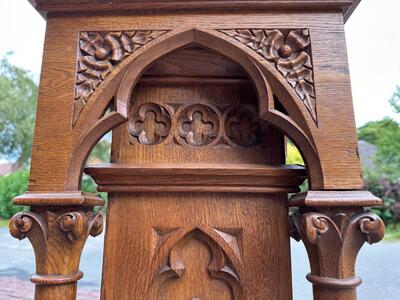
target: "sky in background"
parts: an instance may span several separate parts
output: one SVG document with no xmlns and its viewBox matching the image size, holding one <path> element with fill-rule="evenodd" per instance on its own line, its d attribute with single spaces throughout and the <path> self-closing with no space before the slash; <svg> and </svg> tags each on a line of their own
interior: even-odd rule
<svg viewBox="0 0 400 300">
<path fill-rule="evenodd" d="M 357 125 L 360 126 L 369 121 L 378 120 L 386 116 L 396 117 L 387 101 L 394 92 L 396 85 L 400 85 L 400 0 L 363 0 L 346 24 L 346 35 L 356 119 Z M 12 63 L 31 71 L 36 79 L 40 77 L 40 72 L 45 30 L 45 22 L 42 18 L 31 6 L 27 0 L 0 0 L 0 25 L 2 38 L 0 44 L 0 57 L 10 50 L 15 53 L 11 58 Z"/>
</svg>

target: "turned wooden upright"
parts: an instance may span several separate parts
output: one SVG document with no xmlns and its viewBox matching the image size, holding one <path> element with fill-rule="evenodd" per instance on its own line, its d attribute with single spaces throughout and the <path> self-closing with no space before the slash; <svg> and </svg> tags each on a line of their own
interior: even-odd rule
<svg viewBox="0 0 400 300">
<path fill-rule="evenodd" d="M 81 192 L 82 172 L 92 176 L 99 186 L 98 191 L 108 191 L 101 299 L 292 299 L 289 235 L 304 242 L 312 271 L 306 275 L 313 287 L 315 300 L 356 300 L 356 288 L 362 281 L 355 275 L 355 259 L 364 242 L 375 243 L 383 238 L 384 222 L 364 208 L 381 205 L 381 200 L 363 190 L 344 36 L 344 23 L 359 2 L 355 0 L 173 1 L 116 0 L 112 1 L 84 0 L 30 0 L 47 21 L 47 27 L 28 192 L 14 199 L 14 204 L 30 206 L 30 211 L 16 214 L 10 221 L 10 231 L 13 237 L 30 239 L 36 255 L 36 274 L 30 279 L 36 285 L 35 299 L 76 299 L 77 281 L 84 275 L 79 269 L 80 256 L 87 237 L 101 234 L 103 227 L 103 216 L 94 212 L 93 207 L 104 205 L 102 199 Z M 86 159 L 100 138 L 112 130 L 111 164 L 85 166 Z M 285 136 L 295 143 L 304 158 L 306 167 L 285 165 Z M 299 185 L 307 178 L 310 191 L 299 194 Z M 298 212 L 289 216 L 288 207 L 298 207 Z"/>
</svg>

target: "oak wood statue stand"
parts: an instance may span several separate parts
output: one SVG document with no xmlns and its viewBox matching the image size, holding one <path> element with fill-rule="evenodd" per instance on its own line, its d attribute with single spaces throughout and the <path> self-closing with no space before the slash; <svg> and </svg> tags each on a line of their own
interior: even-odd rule
<svg viewBox="0 0 400 300">
<path fill-rule="evenodd" d="M 315 300 L 356 300 L 356 288 L 362 281 L 355 275 L 355 259 L 364 242 L 375 243 L 383 238 L 384 223 L 367 208 L 381 205 L 381 200 L 363 190 L 345 44 L 344 23 L 359 2 L 355 0 L 172 1 L 116 0 L 30 0 L 47 21 L 47 27 L 28 192 L 14 199 L 14 204 L 31 207 L 29 211 L 16 214 L 10 221 L 10 233 L 18 239 L 29 237 L 36 255 L 36 273 L 30 280 L 36 285 L 35 299 L 76 299 L 77 280 L 84 276 L 79 269 L 81 251 L 89 235 L 96 236 L 103 231 L 103 218 L 94 207 L 104 205 L 100 198 L 82 193 L 80 185 L 83 172 L 93 177 L 99 190 L 109 193 L 106 221 L 101 299 L 292 299 L 289 235 L 303 242 L 307 250 L 311 268 L 307 278 L 312 284 Z M 97 142 L 110 130 L 112 134 L 111 164 L 85 166 L 86 159 Z M 304 158 L 305 166 L 284 165 L 286 137 L 295 144 Z M 307 177 L 309 192 L 299 193 L 299 186 Z M 299 209 L 289 217 L 289 207 Z"/>
</svg>

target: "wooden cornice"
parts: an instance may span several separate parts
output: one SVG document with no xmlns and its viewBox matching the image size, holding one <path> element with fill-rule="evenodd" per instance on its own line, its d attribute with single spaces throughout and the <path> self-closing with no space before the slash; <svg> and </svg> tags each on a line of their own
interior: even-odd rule
<svg viewBox="0 0 400 300">
<path fill-rule="evenodd" d="M 99 186 L 97 190 L 109 192 L 216 192 L 291 193 L 299 190 L 299 185 L 303 182 L 306 177 L 305 168 L 295 165 L 289 166 L 261 165 L 245 164 L 241 165 L 211 164 L 204 164 L 200 165 L 192 164 L 101 164 L 85 168 L 85 173 L 93 177 Z"/>
<path fill-rule="evenodd" d="M 232 1 L 220 0 L 210 0 L 206 1 L 188 0 L 183 1 L 157 0 L 153 1 L 141 0 L 111 0 L 107 1 L 93 0 L 27 0 L 46 18 L 48 13 L 107 13 L 133 11 L 138 11 L 147 13 L 152 12 L 191 11 L 200 11 L 204 12 L 213 11 L 221 11 L 232 12 L 241 10 L 261 12 L 274 10 L 291 11 L 302 11 L 306 10 L 319 11 L 323 11 L 342 10 L 345 20 L 347 20 L 361 0 L 257 0 L 236 0 Z"/>
</svg>

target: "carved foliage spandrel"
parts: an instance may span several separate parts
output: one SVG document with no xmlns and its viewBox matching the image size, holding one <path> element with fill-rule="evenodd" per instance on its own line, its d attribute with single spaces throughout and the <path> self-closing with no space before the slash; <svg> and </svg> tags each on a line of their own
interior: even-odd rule
<svg viewBox="0 0 400 300">
<path fill-rule="evenodd" d="M 255 51 L 273 65 L 282 75 L 293 88 L 306 107 L 314 121 L 317 122 L 316 109 L 316 101 L 314 88 L 313 69 L 311 54 L 311 41 L 308 29 L 283 30 L 279 29 L 227 29 L 229 30 L 218 30 L 244 44 Z"/>
<path fill-rule="evenodd" d="M 81 32 L 79 36 L 79 41 L 77 71 L 75 84 L 74 109 L 74 115 L 73 124 L 75 124 L 77 117 L 92 94 L 102 82 L 113 70 L 117 65 L 127 57 L 142 47 L 149 42 L 159 37 L 167 32 L 166 30 L 134 30 L 130 31 L 94 32 Z"/>
<path fill-rule="evenodd" d="M 188 229 L 182 228 L 172 231 L 168 231 L 166 238 L 162 238 L 163 243 L 158 243 L 154 258 L 156 272 L 150 292 L 151 299 L 164 299 L 161 295 L 169 293 L 168 289 L 177 284 L 192 287 L 188 292 L 192 295 L 203 292 L 197 289 L 199 281 L 212 285 L 215 280 L 217 285 L 221 288 L 219 296 L 223 299 L 242 299 L 243 294 L 240 277 L 241 267 L 240 248 L 238 245 L 237 237 L 221 230 L 212 230 L 208 233 L 199 228 Z M 204 251 L 210 253 L 204 257 Z M 204 263 L 206 266 L 200 266 Z M 203 273 L 205 269 L 207 273 Z M 197 282 L 190 282 L 194 280 Z"/>
</svg>

